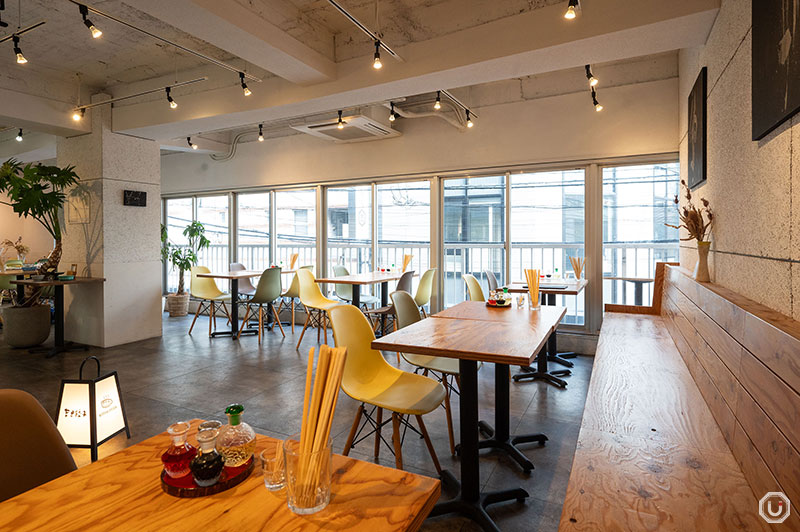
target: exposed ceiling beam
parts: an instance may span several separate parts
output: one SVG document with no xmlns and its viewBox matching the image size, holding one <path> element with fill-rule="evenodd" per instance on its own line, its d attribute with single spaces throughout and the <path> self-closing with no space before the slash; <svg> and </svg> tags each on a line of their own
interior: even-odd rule
<svg viewBox="0 0 800 532">
<path fill-rule="evenodd" d="M 191 142 L 199 147 L 196 150 L 190 147 L 185 138 L 164 140 L 160 142 L 160 148 L 163 150 L 178 152 L 198 153 L 209 154 L 227 154 L 230 149 L 230 144 L 210 139 L 193 136 Z"/>
<path fill-rule="evenodd" d="M 78 122 L 71 119 L 74 105 L 66 102 L 32 95 L 7 89 L 0 88 L 0 123 L 60 136 L 73 136 L 90 132 L 90 122 L 88 112 L 86 118 Z"/>
<path fill-rule="evenodd" d="M 293 83 L 304 85 L 329 81 L 336 77 L 336 63 L 296 39 L 248 8 L 234 0 L 136 0 L 129 5 L 228 52 Z"/>
<path fill-rule="evenodd" d="M 56 137 L 52 135 L 37 133 L 39 132 L 25 132 L 23 141 L 21 143 L 14 140 L 16 130 L 12 130 L 5 134 L 5 138 L 0 141 L 0 163 L 12 158 L 23 164 L 48 160 L 56 157 Z"/>
</svg>

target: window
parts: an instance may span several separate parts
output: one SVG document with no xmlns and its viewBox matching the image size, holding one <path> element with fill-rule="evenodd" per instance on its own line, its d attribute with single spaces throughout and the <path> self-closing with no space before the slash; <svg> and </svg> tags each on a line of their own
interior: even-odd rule
<svg viewBox="0 0 800 532">
<path fill-rule="evenodd" d="M 182 234 L 185 227 L 191 223 L 193 219 L 193 202 L 192 198 L 176 198 L 166 200 L 166 223 L 169 242 L 174 245 L 183 246 L 187 245 L 187 239 Z M 178 285 L 178 272 L 168 261 L 167 266 L 167 292 L 176 292 Z"/>
<path fill-rule="evenodd" d="M 270 265 L 270 239 L 269 228 L 270 194 L 266 193 L 257 193 L 239 194 L 237 198 L 238 246 L 237 261 L 243 264 L 247 269 L 258 270 L 265 270 Z"/>
<path fill-rule="evenodd" d="M 378 267 L 395 264 L 398 269 L 402 267 L 404 255 L 411 254 L 413 257 L 408 269 L 420 276 L 430 267 L 430 181 L 415 181 L 413 182 L 377 185 L 377 209 Z"/>
<path fill-rule="evenodd" d="M 218 196 L 202 196 L 197 198 L 197 221 L 203 224 L 205 231 L 205 235 L 210 241 L 209 247 L 200 251 L 198 255 L 198 265 L 206 266 L 212 271 L 228 271 L 230 262 L 229 255 L 229 195 L 220 195 Z"/>
<path fill-rule="evenodd" d="M 510 216 L 511 234 L 511 282 L 524 280 L 524 269 L 538 269 L 558 277 L 570 277 L 574 275 L 568 256 L 584 257 L 585 181 L 584 170 L 569 170 L 511 175 L 511 212 Z M 558 296 L 556 303 L 568 308 L 564 323 L 580 325 L 584 324 L 584 293 L 577 296 Z"/>
<path fill-rule="evenodd" d="M 635 305 L 650 305 L 652 298 L 652 280 L 655 274 L 655 262 L 679 260 L 678 230 L 665 226 L 665 222 L 678 226 L 678 214 L 673 201 L 679 189 L 679 163 L 674 163 L 603 168 L 603 251 L 604 303 Z"/>
<path fill-rule="evenodd" d="M 504 284 L 505 260 L 505 175 L 485 177 L 448 179 L 444 181 L 444 260 L 443 271 L 445 308 L 465 300 L 467 296 L 466 287 L 461 275 L 468 273 L 482 279 L 484 270 L 488 269 L 501 274 L 497 281 Z"/>
<path fill-rule="evenodd" d="M 275 191 L 276 219 L 276 234 L 277 256 L 274 261 L 284 268 L 288 268 L 290 255 L 294 253 L 298 253 L 297 267 L 316 264 L 316 191 L 311 189 Z"/>
<path fill-rule="evenodd" d="M 333 266 L 339 265 L 345 267 L 352 274 L 372 271 L 372 189 L 370 185 L 363 186 L 327 188 L 328 254 L 328 274 L 333 275 Z"/>
</svg>

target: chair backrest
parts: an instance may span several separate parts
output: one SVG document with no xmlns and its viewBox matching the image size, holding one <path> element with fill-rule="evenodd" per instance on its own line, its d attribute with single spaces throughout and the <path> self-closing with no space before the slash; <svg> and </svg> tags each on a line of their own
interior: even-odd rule
<svg viewBox="0 0 800 532">
<path fill-rule="evenodd" d="M 396 288 L 397 291 L 403 291 L 411 293 L 412 289 L 413 276 L 414 272 L 413 270 L 404 272 L 401 277 L 398 281 Z"/>
<path fill-rule="evenodd" d="M 282 295 L 283 297 L 298 298 L 299 296 L 299 279 L 296 272 L 293 276 L 289 287 Z M 307 270 L 311 271 L 314 267 L 311 265 L 307 265 L 299 268 L 300 269 Z"/>
<path fill-rule="evenodd" d="M 76 469 L 75 463 L 70 452 L 52 419 L 34 397 L 24 391 L 12 389 L 0 389 L 0 426 L 5 427 L 4 437 L 0 438 L 0 452 L 6 459 L 0 471 L 0 502 L 59 477 Z"/>
<path fill-rule="evenodd" d="M 353 297 L 353 290 L 352 285 L 346 284 L 338 283 L 334 285 L 334 289 L 336 296 L 345 301 L 352 301 Z M 334 277 L 340 277 L 349 275 L 347 268 L 341 265 L 335 265 L 333 268 Z"/>
<path fill-rule="evenodd" d="M 11 290 L 16 290 L 16 286 L 10 282 L 15 279 L 16 275 L 6 275 L 0 274 L 0 291 Z"/>
<path fill-rule="evenodd" d="M 487 279 L 488 285 L 490 291 L 494 291 L 498 290 L 499 286 L 498 282 L 494 274 L 491 270 L 484 270 L 483 274 L 484 273 Z"/>
<path fill-rule="evenodd" d="M 255 289 L 250 278 L 240 278 L 238 281 L 238 289 L 240 293 L 254 292 Z M 242 263 L 234 262 L 229 264 L 229 271 L 243 271 L 247 269 Z"/>
<path fill-rule="evenodd" d="M 435 279 L 436 268 L 432 268 L 424 272 L 421 278 L 414 298 L 417 305 L 421 307 L 429 303 L 432 295 L 433 283 Z"/>
<path fill-rule="evenodd" d="M 197 274 L 206 273 L 210 273 L 209 267 L 201 266 L 193 266 L 191 270 L 190 292 L 193 297 L 201 299 L 212 299 L 221 295 L 222 295 L 222 292 L 212 278 L 205 278 L 197 277 Z"/>
<path fill-rule="evenodd" d="M 467 287 L 469 293 L 469 297 L 471 301 L 486 301 L 481 287 L 479 282 L 473 275 L 469 274 L 462 274 Z"/>
<path fill-rule="evenodd" d="M 371 348 L 371 343 L 375 338 L 373 330 L 369 321 L 359 309 L 351 305 L 340 305 L 330 309 L 329 313 L 334 335 L 335 346 L 348 348 L 341 386 L 344 391 L 352 396 L 362 396 L 366 392 L 378 393 L 380 388 L 386 389 L 394 379 L 378 379 L 381 373 L 394 376 L 399 370 L 390 365 L 378 351 Z"/>
<path fill-rule="evenodd" d="M 309 307 L 318 308 L 321 303 L 327 300 L 321 291 L 319 286 L 315 281 L 315 275 L 309 270 L 305 269 L 301 269 L 297 271 L 299 283 L 299 297 L 302 304 Z"/>
<path fill-rule="evenodd" d="M 408 292 L 402 291 L 395 291 L 390 296 L 392 300 L 397 318 L 398 328 L 403 328 L 419 321 L 422 319 L 417 305 L 414 299 Z"/>
<path fill-rule="evenodd" d="M 282 289 L 281 284 L 281 268 L 277 267 L 265 269 L 260 278 L 254 294 L 250 300 L 252 303 L 263 304 L 271 303 L 280 297 Z"/>
</svg>

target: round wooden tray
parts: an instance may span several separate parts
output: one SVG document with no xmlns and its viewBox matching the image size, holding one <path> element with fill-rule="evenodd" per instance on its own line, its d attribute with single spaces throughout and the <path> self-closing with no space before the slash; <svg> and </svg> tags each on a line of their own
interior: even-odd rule
<svg viewBox="0 0 800 532">
<path fill-rule="evenodd" d="M 231 467 L 225 466 L 217 483 L 211 486 L 205 487 L 201 487 L 196 484 L 191 474 L 178 478 L 169 477 L 163 469 L 161 475 L 161 486 L 163 491 L 170 495 L 181 498 L 194 498 L 206 496 L 222 492 L 227 490 L 243 482 L 250 474 L 254 467 L 254 457 L 251 457 L 244 465 L 236 467 Z"/>
<path fill-rule="evenodd" d="M 486 301 L 486 306 L 490 308 L 508 308 L 512 307 L 512 303 L 514 303 L 510 300 L 509 299 L 509 303 L 505 305 L 500 305 L 494 304 L 496 305 L 491 305 L 487 302 Z"/>
</svg>

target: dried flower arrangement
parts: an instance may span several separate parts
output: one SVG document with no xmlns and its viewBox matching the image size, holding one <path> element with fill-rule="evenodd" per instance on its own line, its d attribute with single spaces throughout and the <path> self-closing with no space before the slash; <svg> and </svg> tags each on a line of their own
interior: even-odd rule
<svg viewBox="0 0 800 532">
<path fill-rule="evenodd" d="M 10 249 L 14 249 L 18 255 L 22 256 L 27 255 L 30 251 L 30 247 L 22 243 L 22 237 L 20 236 L 16 241 L 12 241 L 9 239 L 5 239 L 0 245 L 3 249 L 3 251 Z"/>
<path fill-rule="evenodd" d="M 689 236 L 680 240 L 696 240 L 699 242 L 706 242 L 710 235 L 714 220 L 714 216 L 709 203 L 705 198 L 701 198 L 702 207 L 698 208 L 692 202 L 692 195 L 690 190 L 683 178 L 680 182 L 681 188 L 685 190 L 685 196 L 687 201 L 686 205 L 679 209 L 679 215 L 681 223 L 679 226 L 668 224 L 664 224 L 677 229 L 684 228 L 688 231 Z M 676 194 L 674 201 L 675 204 L 679 204 L 679 198 Z"/>
</svg>

